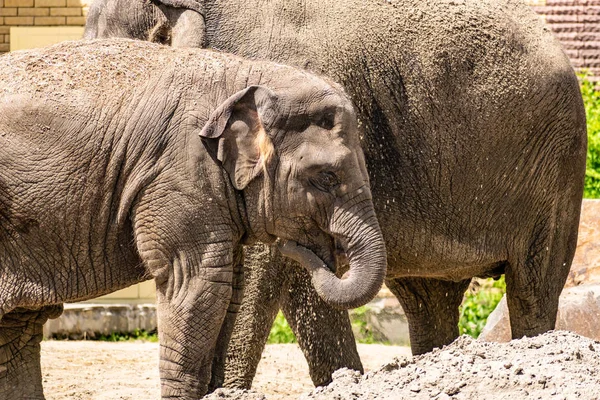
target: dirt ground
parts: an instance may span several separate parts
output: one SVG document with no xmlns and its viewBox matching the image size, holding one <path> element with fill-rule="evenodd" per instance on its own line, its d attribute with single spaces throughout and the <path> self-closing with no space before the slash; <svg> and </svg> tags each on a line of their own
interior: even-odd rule
<svg viewBox="0 0 600 400">
<path fill-rule="evenodd" d="M 209 399 L 257 400 L 265 398 L 258 393 L 264 393 L 267 399 L 276 400 L 301 398 L 305 400 L 392 399 L 484 399 L 507 400 L 531 399 L 554 400 L 600 400 L 600 343 L 565 331 L 555 331 L 533 338 L 525 338 L 507 343 L 488 343 L 463 336 L 450 345 L 418 357 L 410 357 L 408 348 L 377 345 L 358 345 L 367 372 L 363 377 L 354 371 L 342 370 L 335 373 L 333 382 L 327 387 L 313 390 L 303 356 L 296 345 L 269 345 L 261 362 L 253 393 L 223 391 L 214 393 Z M 46 396 L 50 399 L 96 399 L 100 400 L 127 399 L 156 399 L 160 396 L 157 363 L 157 344 L 151 343 L 64 342 L 49 341 L 42 344 L 42 363 Z"/>
<path fill-rule="evenodd" d="M 42 366 L 45 395 L 48 400 L 148 400 L 160 398 L 158 370 L 158 344 L 145 342 L 122 342 L 118 343 L 89 341 L 43 341 L 42 346 Z M 253 390 L 265 394 L 269 400 L 297 399 L 301 393 L 306 393 L 314 389 L 308 374 L 308 367 L 298 346 L 294 345 L 268 345 L 260 363 Z M 406 347 L 375 345 L 359 345 L 359 352 L 367 371 L 375 368 L 397 356 L 409 356 L 410 350 Z M 237 397 L 229 395 L 225 396 L 231 398 Z"/>
<path fill-rule="evenodd" d="M 450 345 L 427 354 L 412 358 L 398 358 L 363 376 L 348 370 L 337 371 L 334 375 L 334 380 L 327 388 L 318 388 L 308 395 L 301 396 L 302 400 L 345 399 L 441 399 L 465 400 L 471 399 L 517 400 L 526 399 L 560 400 L 583 399 L 600 399 L 600 343 L 565 331 L 553 331 L 537 337 L 520 339 L 505 343 L 492 343 L 475 340 L 467 336 L 463 336 Z"/>
</svg>

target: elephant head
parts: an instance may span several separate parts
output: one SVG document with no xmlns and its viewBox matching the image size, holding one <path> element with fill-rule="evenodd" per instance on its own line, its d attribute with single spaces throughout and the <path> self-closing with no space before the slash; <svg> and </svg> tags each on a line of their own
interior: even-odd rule
<svg viewBox="0 0 600 400">
<path fill-rule="evenodd" d="M 203 47 L 205 34 L 205 28 L 202 5 L 198 2 L 193 0 L 163 0 L 159 1 L 121 0 L 97 0 L 91 4 L 84 34 L 84 39 L 109 38 L 128 38 L 153 42 L 170 45 L 176 47 Z"/>
<path fill-rule="evenodd" d="M 246 243 L 256 240 L 269 243 L 279 238 L 282 253 L 298 261 L 311 273 L 313 284 L 324 301 L 338 308 L 350 308 L 363 305 L 375 296 L 382 284 L 386 270 L 386 257 L 383 239 L 374 212 L 364 158 L 359 143 L 356 115 L 350 101 L 336 84 L 326 84 L 319 79 L 289 80 L 283 88 L 278 83 L 276 93 L 263 86 L 252 86 L 233 95 L 213 112 L 200 134 L 209 152 L 227 172 L 234 188 L 242 193 L 246 207 L 248 236 Z M 349 272 L 341 279 L 334 274 L 336 253 L 341 250 L 346 253 L 350 267 Z"/>
</svg>

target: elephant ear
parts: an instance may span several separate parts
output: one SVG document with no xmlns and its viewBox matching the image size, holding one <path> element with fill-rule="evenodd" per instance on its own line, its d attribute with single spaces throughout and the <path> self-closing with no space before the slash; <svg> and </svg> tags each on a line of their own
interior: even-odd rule
<svg viewBox="0 0 600 400">
<path fill-rule="evenodd" d="M 234 187 L 238 190 L 242 190 L 265 169 L 267 163 L 275 150 L 265 128 L 265 115 L 271 115 L 276 104 L 276 95 L 269 89 L 263 86 L 251 86 L 232 95 L 213 112 L 200 134 L 211 156 L 219 160 L 229 175 Z"/>
</svg>

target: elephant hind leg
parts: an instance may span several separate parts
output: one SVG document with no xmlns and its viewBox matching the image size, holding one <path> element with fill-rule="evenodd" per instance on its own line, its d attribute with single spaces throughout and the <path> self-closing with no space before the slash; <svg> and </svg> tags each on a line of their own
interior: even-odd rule
<svg viewBox="0 0 600 400">
<path fill-rule="evenodd" d="M 35 310 L 18 308 L 2 316 L 0 323 L 0 399 L 43 399 L 42 379 L 40 363 L 40 344 L 43 334 L 43 324 L 50 318 L 57 318 L 62 312 L 62 305 L 54 305 Z"/>
<path fill-rule="evenodd" d="M 573 223 L 570 229 L 568 224 L 556 224 L 555 229 L 546 224 L 537 227 L 527 248 L 522 252 L 520 257 L 510 260 L 510 264 L 506 271 L 507 299 L 511 329 L 513 339 L 541 334 L 555 328 L 559 299 L 561 293 L 569 273 L 577 242 L 577 223 Z"/>
<path fill-rule="evenodd" d="M 308 363 L 311 378 L 316 386 L 327 384 L 331 379 L 331 374 L 342 366 L 363 372 L 347 311 L 334 309 L 321 300 L 310 282 L 310 277 L 307 272 L 293 261 L 282 256 L 275 246 L 256 245 L 246 248 L 245 274 L 247 283 L 244 296 L 227 354 L 225 387 L 250 388 L 272 325 L 280 306 L 296 337 Z"/>
<path fill-rule="evenodd" d="M 449 344 L 459 336 L 458 326 L 459 314 L 458 309 L 462 301 L 464 293 L 469 285 L 470 279 L 456 282 L 425 278 L 399 278 L 386 281 L 386 285 L 399 300 L 406 315 L 409 325 L 409 331 L 412 353 L 416 355 L 428 352 L 434 348 Z"/>
</svg>

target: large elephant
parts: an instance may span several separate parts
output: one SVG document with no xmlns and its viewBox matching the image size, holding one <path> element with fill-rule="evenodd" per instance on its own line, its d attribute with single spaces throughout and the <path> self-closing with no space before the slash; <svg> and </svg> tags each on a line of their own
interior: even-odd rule
<svg viewBox="0 0 600 400">
<path fill-rule="evenodd" d="M 585 167 L 586 139 L 585 115 L 576 76 L 559 43 L 523 0 L 213 0 L 190 0 L 188 5 L 169 0 L 156 0 L 152 15 L 134 16 L 140 24 L 134 36 L 144 40 L 158 40 L 148 33 L 163 31 L 161 42 L 179 45 L 187 19 L 170 18 L 174 9 L 198 14 L 202 21 L 191 33 L 201 45 L 249 57 L 269 59 L 308 68 L 328 76 L 343 85 L 356 106 L 361 127 L 361 138 L 371 182 L 374 202 L 388 250 L 387 286 L 399 299 L 408 318 L 412 353 L 419 354 L 451 342 L 458 334 L 458 308 L 471 278 L 506 275 L 509 308 L 513 337 L 538 334 L 554 328 L 558 299 L 574 254 Z M 314 384 L 327 383 L 333 370 L 343 366 L 361 370 L 347 315 L 322 303 L 302 277 L 302 272 L 287 268 L 271 248 L 269 261 L 253 260 L 245 296 L 230 345 L 226 382 L 236 386 L 249 387 L 276 310 L 281 307 L 306 355 Z M 87 37 L 110 35 L 110 27 L 132 22 L 131 5 L 136 0 L 95 0 L 86 32 Z M 215 376 L 217 385 L 224 377 Z"/>
<path fill-rule="evenodd" d="M 325 301 L 338 308 L 356 307 L 373 299 L 384 281 L 386 262 L 384 243 L 374 212 L 363 155 L 359 145 L 356 115 L 342 88 L 306 72 L 265 61 L 250 61 L 226 54 L 197 49 L 182 50 L 127 39 L 63 44 L 39 51 L 17 52 L 0 58 L 0 342 L 0 399 L 42 399 L 39 344 L 44 320 L 60 313 L 62 302 L 89 299 L 153 277 L 156 283 L 159 321 L 161 383 L 163 398 L 198 399 L 207 392 L 215 345 L 232 296 L 235 264 L 243 243 L 280 241 L 281 251 L 299 261 L 310 271 L 312 282 Z M 350 261 L 349 275 L 340 281 L 332 271 L 340 248 Z"/>
</svg>

